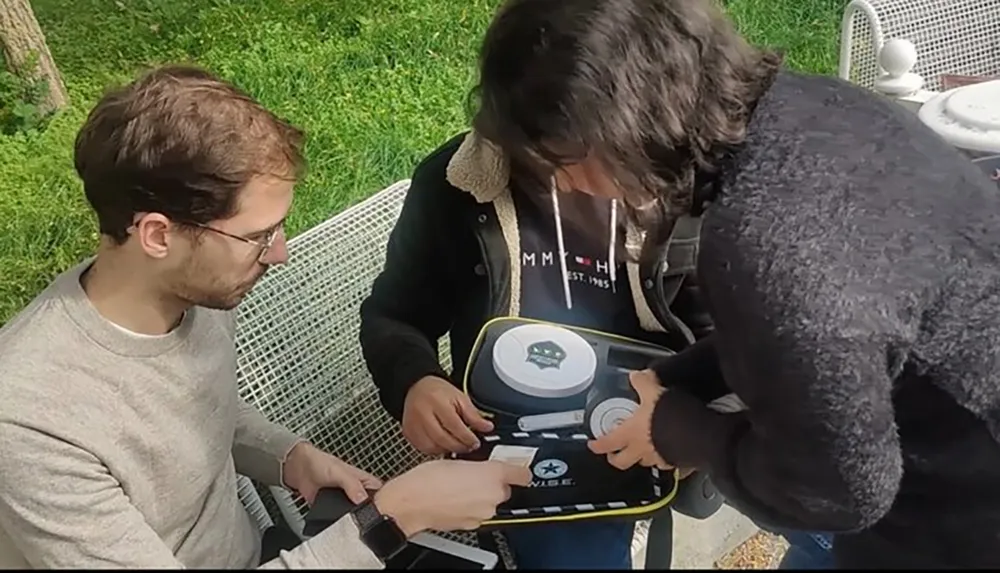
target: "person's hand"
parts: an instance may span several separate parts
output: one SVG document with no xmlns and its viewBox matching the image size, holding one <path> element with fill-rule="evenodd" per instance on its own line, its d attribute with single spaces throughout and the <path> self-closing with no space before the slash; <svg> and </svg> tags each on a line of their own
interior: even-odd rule
<svg viewBox="0 0 1000 573">
<path fill-rule="evenodd" d="M 651 426 L 653 410 L 657 401 L 664 390 L 653 370 L 643 370 L 630 372 L 630 382 L 640 398 L 640 405 L 636 412 L 612 431 L 599 438 L 588 443 L 589 449 L 596 454 L 607 455 L 610 464 L 622 470 L 628 469 L 637 463 L 647 467 L 655 466 L 661 469 L 672 469 L 658 455 L 653 445 L 651 435 Z"/>
<path fill-rule="evenodd" d="M 283 468 L 283 480 L 287 487 L 298 492 L 311 506 L 320 488 L 342 488 L 352 502 L 359 503 L 368 498 L 367 490 L 373 490 L 382 487 L 382 482 L 371 474 L 352 466 L 306 442 L 300 442 L 294 446 L 287 456 Z"/>
<path fill-rule="evenodd" d="M 420 465 L 385 484 L 374 496 L 374 502 L 380 513 L 392 517 L 408 538 L 425 530 L 448 531 L 473 530 L 494 516 L 498 505 L 509 499 L 512 486 L 528 486 L 531 480 L 531 471 L 526 468 L 498 461 L 433 460 Z"/>
<path fill-rule="evenodd" d="M 677 480 L 681 480 L 685 479 L 691 475 L 696 471 L 696 468 L 677 468 Z"/>
<path fill-rule="evenodd" d="M 445 453 L 465 453 L 479 448 L 479 441 L 473 431 L 490 432 L 494 425 L 480 413 L 465 394 L 448 381 L 434 376 L 427 376 L 415 383 L 406 394 L 402 419 L 402 433 L 409 443 L 420 452 L 429 455 L 439 455 Z"/>
</svg>

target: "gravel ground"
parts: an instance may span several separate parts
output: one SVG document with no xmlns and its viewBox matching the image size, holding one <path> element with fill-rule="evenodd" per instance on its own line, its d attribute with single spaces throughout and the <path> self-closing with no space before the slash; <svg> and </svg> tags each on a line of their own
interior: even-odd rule
<svg viewBox="0 0 1000 573">
<path fill-rule="evenodd" d="M 787 543 L 782 537 L 761 531 L 720 559 L 715 564 L 715 569 L 776 569 L 787 548 Z"/>
</svg>

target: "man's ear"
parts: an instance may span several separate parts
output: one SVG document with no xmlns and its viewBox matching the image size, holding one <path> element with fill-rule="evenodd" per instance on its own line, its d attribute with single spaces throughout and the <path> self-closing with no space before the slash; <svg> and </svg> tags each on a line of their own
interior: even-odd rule
<svg viewBox="0 0 1000 573">
<path fill-rule="evenodd" d="M 170 234 L 172 227 L 171 221 L 163 215 L 158 213 L 149 213 L 144 215 L 135 222 L 135 237 L 139 242 L 143 250 L 148 256 L 158 259 L 166 258 L 169 253 L 171 239 Z"/>
</svg>

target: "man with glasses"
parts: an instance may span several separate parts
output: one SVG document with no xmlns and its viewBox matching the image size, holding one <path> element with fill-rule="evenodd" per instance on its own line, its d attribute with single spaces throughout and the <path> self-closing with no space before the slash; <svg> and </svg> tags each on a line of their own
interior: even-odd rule
<svg viewBox="0 0 1000 573">
<path fill-rule="evenodd" d="M 237 395 L 233 310 L 268 269 L 288 260 L 283 226 L 303 164 L 301 132 L 272 114 L 241 91 L 199 69 L 165 66 L 104 97 L 91 112 L 75 142 L 75 166 L 102 233 L 97 255 L 63 273 L 0 332 L 0 568 L 257 568 L 379 568 L 410 536 L 427 529 L 443 531 L 475 527 L 492 516 L 513 485 L 528 485 L 529 470 L 492 462 L 431 461 L 387 483 L 322 451 L 262 415 Z M 302 544 L 291 532 L 262 536 L 237 497 L 237 472 L 266 485 L 284 485 L 311 502 L 322 487 L 341 487 L 357 506 L 353 513 Z"/>
</svg>

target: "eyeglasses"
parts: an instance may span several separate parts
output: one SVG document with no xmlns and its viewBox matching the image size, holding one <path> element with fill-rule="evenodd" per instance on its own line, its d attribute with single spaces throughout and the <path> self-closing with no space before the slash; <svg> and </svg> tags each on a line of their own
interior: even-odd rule
<svg viewBox="0 0 1000 573">
<path fill-rule="evenodd" d="M 217 233 L 223 236 L 237 240 L 261 248 L 256 260 L 264 265 L 263 260 L 278 236 L 284 230 L 284 222 L 279 224 L 268 232 L 262 240 L 256 240 L 232 234 L 208 225 L 190 222 L 186 222 L 185 224 Z"/>
</svg>

